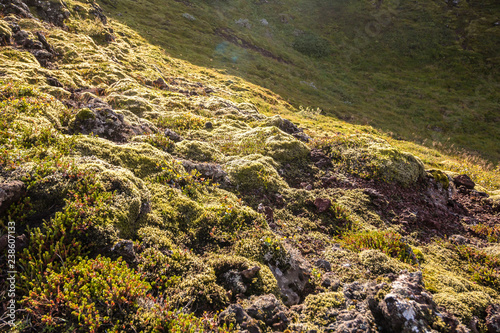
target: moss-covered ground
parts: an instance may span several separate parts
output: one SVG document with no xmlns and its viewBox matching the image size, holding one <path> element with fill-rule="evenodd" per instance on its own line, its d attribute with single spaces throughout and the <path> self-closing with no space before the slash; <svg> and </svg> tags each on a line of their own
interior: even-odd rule
<svg viewBox="0 0 500 333">
<path fill-rule="evenodd" d="M 395 138 L 368 126 L 350 124 L 331 116 L 337 107 L 339 116 L 358 110 L 363 118 L 367 105 L 377 105 L 391 89 L 381 89 L 371 98 L 342 86 L 372 70 L 360 65 L 357 52 L 349 64 L 355 74 L 341 79 L 314 72 L 304 80 L 322 82 L 320 91 L 291 82 L 311 68 L 292 48 L 286 52 L 272 41 L 282 35 L 284 44 L 293 42 L 288 33 L 303 26 L 269 30 L 276 25 L 307 20 L 284 9 L 284 4 L 269 4 L 282 15 L 268 19 L 270 27 L 258 23 L 242 36 L 279 57 L 276 71 L 258 69 L 260 55 L 229 43 L 214 51 L 214 62 L 242 51 L 242 58 L 255 57 L 256 73 L 248 72 L 243 77 L 273 89 L 275 93 L 236 76 L 178 59 L 186 52 L 186 58 L 200 64 L 208 46 L 205 31 L 227 34 L 223 26 L 216 32 L 207 13 L 227 23 L 240 15 L 225 2 L 168 2 L 160 11 L 159 2 L 134 2 L 148 12 L 134 13 L 129 1 L 102 1 L 111 15 L 106 21 L 97 17 L 93 1 L 68 0 L 64 3 L 70 13 L 63 29 L 37 18 L 24 18 L 7 13 L 0 15 L 0 33 L 10 37 L 8 44 L 0 47 L 0 185 L 19 180 L 24 186 L 17 201 L 0 206 L 0 235 L 7 235 L 10 220 L 16 223 L 16 235 L 27 239 L 16 253 L 17 285 L 15 331 L 170 332 L 229 331 L 235 329 L 218 321 L 217 313 L 233 303 L 244 303 L 259 295 L 273 294 L 286 305 L 296 297 L 304 310 L 294 323 L 321 330 L 336 317 L 332 312 L 348 308 L 341 289 L 350 282 L 386 281 L 403 270 L 423 272 L 426 290 L 443 306 L 466 325 L 475 317 L 480 330 L 485 331 L 486 306 L 500 301 L 500 265 L 497 228 L 498 210 L 499 170 L 482 158 L 452 154 Z M 41 61 L 39 49 L 16 42 L 14 26 L 34 42 L 44 36 L 54 53 L 48 62 Z M 467 196 L 448 197 L 454 175 L 467 173 L 477 185 Z M 445 84 L 438 79 L 434 86 L 411 92 L 410 109 L 421 109 L 425 94 L 439 95 Z M 494 122 L 472 122 L 484 130 L 475 129 L 470 149 L 489 132 L 488 145 L 497 145 Z M 462 200 L 472 216 L 482 217 L 479 229 L 457 207 L 440 209 L 441 200 Z M 358 3 L 344 7 L 316 1 L 314 6 L 334 16 L 335 10 L 354 12 Z M 400 122 L 393 104 L 386 102 L 379 127 L 392 130 L 384 116 Z M 433 102 L 432 109 L 469 90 L 458 82 L 450 90 L 456 92 Z M 404 85 L 379 73 L 369 79 L 392 85 L 397 96 Z M 423 86 L 427 73 L 415 62 L 411 70 L 421 74 L 422 82 L 403 73 L 401 79 Z M 288 290 L 280 277 L 300 275 L 300 290 Z M 410 19 L 401 8 L 385 34 Z M 7 263 L 2 261 L 2 306 L 7 299 Z M 293 107 L 298 103 L 323 107 L 334 100 L 327 116 L 314 109 Z M 347 70 L 346 63 L 335 65 L 319 58 L 313 64 Z M 275 36 L 265 43 L 251 36 L 258 31 Z M 287 85 L 297 99 L 290 103 L 279 84 Z M 183 37 L 193 45 L 176 42 L 165 52 L 165 42 Z M 240 9 L 259 8 L 250 18 L 262 17 L 265 5 L 255 5 Z M 468 204 L 487 208 L 488 219 L 473 210 Z M 452 234 L 464 235 L 472 240 L 465 244 L 454 241 Z M 485 145 L 482 153 L 494 159 L 499 153 Z M 491 108 L 496 92 L 479 102 Z M 322 40 L 302 40 L 297 42 L 323 47 Z M 324 278 L 333 274 L 338 283 L 325 286 Z M 434 57 L 444 56 L 453 46 L 442 47 Z M 464 66 L 485 66 L 482 60 L 477 60 Z M 338 31 L 343 23 L 340 19 L 331 29 Z M 331 267 L 317 264 L 318 259 L 327 260 Z M 282 71 L 298 71 L 281 79 Z M 333 95 L 322 93 L 336 85 Z M 256 81 L 257 72 L 269 75 Z M 426 31 L 415 31 L 415 40 Z M 228 68 L 241 64 L 239 57 Z M 261 329 L 270 331 L 274 328 L 262 324 Z M 382 38 L 379 48 L 389 47 Z M 408 132 L 421 128 L 418 122 Z M 473 48 L 475 38 L 466 39 Z M 156 22 L 149 35 L 144 32 Z"/>
</svg>

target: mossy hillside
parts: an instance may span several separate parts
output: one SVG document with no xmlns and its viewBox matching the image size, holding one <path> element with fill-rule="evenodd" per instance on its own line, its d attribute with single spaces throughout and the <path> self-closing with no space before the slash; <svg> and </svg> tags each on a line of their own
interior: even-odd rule
<svg viewBox="0 0 500 333">
<path fill-rule="evenodd" d="M 261 4 L 236 1 L 229 3 L 220 1 L 181 3 L 173 3 L 167 10 L 159 0 L 152 0 L 138 12 L 133 1 L 128 0 L 113 4 L 101 2 L 108 14 L 140 31 L 151 43 L 161 45 L 172 55 L 203 66 L 221 69 L 273 90 L 297 105 L 320 107 L 327 114 L 343 118 L 359 124 L 369 123 L 398 137 L 424 142 L 430 147 L 436 143 L 446 143 L 449 137 L 452 144 L 473 151 L 480 151 L 492 161 L 497 161 L 498 152 L 490 133 L 496 133 L 494 112 L 496 103 L 498 81 L 490 71 L 498 62 L 498 49 L 492 41 L 498 38 L 495 11 L 499 7 L 493 0 L 485 4 L 460 3 L 455 6 L 427 1 L 416 3 L 386 3 L 378 5 L 363 0 L 350 3 L 294 0 Z M 185 38 L 197 41 L 186 47 Z M 436 70 L 447 74 L 435 77 Z M 191 15 L 195 20 L 186 19 L 185 14 Z M 303 45 L 308 45 L 308 52 L 304 52 Z"/>
<path fill-rule="evenodd" d="M 241 81 L 167 57 L 162 52 L 146 43 L 125 26 L 112 22 L 118 33 L 116 43 L 99 44 L 82 32 L 55 30 L 40 22 L 24 20 L 25 29 L 43 29 L 54 44 L 83 45 L 82 53 L 57 69 L 42 68 L 35 60 L 23 68 L 22 58 L 7 57 L 9 47 L 0 49 L 7 62 L 2 68 L 10 82 L 1 85 L 2 106 L 0 163 L 5 170 L 1 179 L 20 179 L 29 189 L 22 201 L 13 205 L 6 215 L 33 228 L 32 241 L 22 262 L 33 268 L 26 272 L 23 287 L 29 280 L 42 291 L 50 287 L 47 276 L 58 277 L 62 274 L 60 260 L 51 249 L 55 247 L 68 268 L 81 261 L 91 268 L 96 254 L 117 258 L 118 253 L 109 253 L 119 238 L 132 239 L 136 261 L 128 256 L 128 274 L 155 283 L 145 296 L 148 304 L 138 321 L 131 324 L 137 331 L 168 318 L 168 310 L 183 306 L 201 316 L 203 311 L 223 310 L 241 286 L 236 279 L 230 283 L 224 280 L 225 269 L 238 270 L 255 265 L 262 268 L 248 290 L 247 294 L 270 292 L 277 283 L 267 265 L 276 266 L 286 272 L 297 247 L 311 263 L 320 256 L 330 261 L 341 283 L 371 279 L 404 268 L 416 270 L 417 266 L 396 262 L 399 252 L 388 258 L 376 251 L 372 252 L 335 245 L 352 236 L 354 244 L 368 244 L 368 248 L 385 249 L 366 241 L 365 233 L 351 227 L 370 229 L 383 225 L 361 190 L 293 189 L 281 177 L 280 170 L 286 163 L 298 168 L 294 161 L 281 158 L 282 154 L 298 154 L 301 164 L 311 165 L 306 157 L 309 151 L 303 144 L 282 131 L 255 110 L 276 111 L 308 124 L 313 135 L 326 125 L 312 122 L 324 119 L 321 115 L 301 118 L 286 110 L 288 104 L 271 93 L 246 83 L 248 92 L 238 91 Z M 79 114 L 55 99 L 69 99 L 68 91 L 49 88 L 45 75 L 52 74 L 62 80 L 70 78 L 75 85 L 64 81 L 71 88 L 92 86 L 98 70 L 102 72 L 98 97 L 118 108 L 107 96 L 108 92 L 147 102 L 153 109 L 135 113 L 121 109 L 126 118 L 153 124 L 161 136 L 162 126 L 175 128 L 187 138 L 218 147 L 211 139 L 215 131 L 229 129 L 243 141 L 250 136 L 249 151 L 220 149 L 227 159 L 224 164 L 238 190 L 230 186 L 221 188 L 194 173 L 188 173 L 176 159 L 186 157 L 172 149 L 165 149 L 155 140 L 143 140 L 144 135 L 119 144 L 89 135 L 69 135 L 66 125 Z M 446 248 L 447 260 L 434 259 L 432 252 L 424 250 L 422 267 L 431 273 L 424 275 L 429 289 L 436 294 L 448 293 L 451 283 L 465 287 L 457 292 L 485 292 L 494 303 L 498 297 L 483 276 L 474 276 L 469 269 L 484 261 L 464 258 L 459 248 Z M 221 97 L 198 95 L 192 98 L 180 93 L 162 90 L 150 85 L 146 80 L 156 80 L 161 74 L 174 87 L 172 77 L 188 77 L 185 82 L 208 82 Z M 259 203 L 274 204 L 268 198 L 279 200 L 278 191 L 286 208 L 277 208 L 272 222 L 246 205 L 257 208 Z M 333 119 L 324 124 L 336 124 L 324 132 L 342 130 L 349 134 L 378 133 L 368 127 L 354 127 Z M 404 144 L 434 161 L 446 157 L 409 143 L 392 141 L 383 137 L 397 148 Z M 313 204 L 317 197 L 329 198 L 333 203 L 331 210 L 319 214 Z M 268 139 L 276 137 L 279 144 L 256 155 L 252 149 L 262 149 L 259 134 Z M 82 327 L 97 318 L 95 312 L 84 319 L 74 318 L 67 325 Z M 432 285 L 434 272 L 455 277 L 455 281 Z M 162 291 L 173 300 L 162 303 L 156 298 Z M 140 304 L 145 300 L 128 294 L 127 302 Z M 121 317 L 112 315 L 105 329 L 117 324 Z M 171 320 L 177 323 L 186 320 L 197 324 L 196 319 L 179 316 Z M 35 216 L 28 207 L 27 198 L 32 199 L 34 213 L 47 212 L 42 216 Z M 408 241 L 394 242 L 398 249 L 407 249 Z M 113 272 L 114 263 L 103 266 L 104 274 Z M 257 162 L 258 168 L 241 177 L 253 163 Z M 78 71 L 78 66 L 94 68 L 95 72 Z M 27 302 L 38 299 L 23 292 Z M 238 198 L 251 191 L 249 201 Z M 231 105 L 247 112 L 251 115 L 243 115 Z M 14 51 L 29 59 L 28 52 Z M 188 123 L 178 121 L 188 114 Z M 227 167 L 234 161 L 236 172 Z M 123 57 L 119 63 L 112 60 L 119 55 Z M 119 287 L 129 288 L 126 284 L 116 281 Z M 126 48 L 136 49 L 137 53 L 126 52 Z M 321 171 L 310 167 L 314 176 Z M 39 321 L 26 324 L 39 327 Z M 96 302 L 100 299 L 95 295 L 89 298 Z M 249 101 L 256 107 L 240 104 Z M 100 66 L 94 67 L 93 55 Z M 60 236 L 74 229 L 66 238 Z M 12 68 L 21 71 L 17 77 Z M 214 127 L 205 126 L 210 121 Z"/>
<path fill-rule="evenodd" d="M 200 105 L 207 106 L 212 104 L 203 102 L 214 98 L 195 97 L 190 101 L 176 93 L 154 89 L 141 85 L 148 80 L 155 80 L 160 73 L 167 77 L 175 77 L 175 72 L 191 73 L 190 80 L 207 83 L 214 89 L 216 94 L 233 99 L 238 103 L 245 100 L 250 100 L 262 111 L 282 114 L 297 121 L 304 121 L 310 129 L 319 134 L 328 128 L 330 133 L 334 131 L 378 133 L 369 128 L 350 126 L 320 115 L 321 120 L 326 126 L 311 121 L 286 110 L 287 104 L 268 91 L 252 85 L 245 91 L 230 92 L 231 89 L 243 84 L 242 80 L 236 78 L 226 79 L 224 75 L 216 72 L 210 72 L 166 56 L 160 50 L 147 45 L 135 32 L 116 22 L 109 20 L 118 38 L 106 47 L 97 45 L 84 38 L 85 34 L 67 33 L 60 30 L 49 30 L 39 23 L 31 24 L 32 20 L 20 19 L 20 25 L 27 29 L 40 29 L 46 34 L 49 41 L 54 48 L 64 55 L 75 53 L 75 57 L 67 60 L 67 64 L 56 70 L 49 70 L 37 65 L 36 59 L 29 53 L 3 47 L 0 55 L 5 65 L 2 71 L 8 76 L 24 80 L 24 82 L 37 83 L 46 91 L 60 97 L 68 97 L 68 93 L 60 88 L 48 86 L 44 77 L 49 74 L 59 80 L 64 86 L 92 86 L 92 80 L 111 71 L 120 73 L 120 78 L 112 78 L 95 84 L 106 88 L 108 83 L 117 82 L 125 78 L 137 82 L 134 89 L 169 97 L 156 98 L 156 102 L 164 100 L 154 108 L 161 110 L 177 110 L 181 107 L 193 110 L 200 109 Z M 472 176 L 481 180 L 488 187 L 495 186 L 497 176 L 488 172 L 490 168 L 486 165 L 481 166 L 480 160 L 470 158 L 464 161 L 452 160 L 434 151 L 412 144 L 399 141 L 390 141 L 397 147 L 403 145 L 405 149 L 417 154 L 426 163 L 436 167 L 451 168 L 458 171 L 467 169 L 472 171 Z M 122 60 L 120 65 L 111 59 L 115 55 Z M 158 112 L 153 112 L 151 118 L 158 117 Z M 154 66 L 146 65 L 154 62 Z M 388 136 L 385 140 L 391 140 Z"/>
<path fill-rule="evenodd" d="M 152 182 L 171 190 L 174 197 L 185 197 L 181 190 L 161 183 L 161 174 L 172 170 L 156 165 L 168 159 L 172 160 L 170 156 L 147 144 L 132 144 L 132 147 L 118 145 L 99 138 L 81 136 L 64 144 L 66 137 L 50 126 L 43 116 L 45 105 L 36 100 L 8 100 L 7 108 L 3 110 L 8 117 L 19 118 L 19 123 L 24 123 L 31 118 L 24 113 L 36 115 L 33 120 L 41 120 L 43 132 L 38 133 L 26 132 L 29 136 L 21 136 L 18 142 L 12 142 L 25 161 L 31 161 L 23 167 L 12 159 L 14 151 L 2 156 L 2 163 L 21 174 L 29 174 L 23 178 L 33 190 L 26 194 L 31 195 L 37 191 L 41 193 L 40 198 L 54 200 L 49 194 L 51 184 L 64 189 L 55 191 L 60 195 L 60 205 L 67 196 L 74 193 L 72 182 L 60 182 L 65 176 L 61 172 L 63 168 L 68 172 L 74 172 L 76 179 L 81 172 L 92 173 L 94 182 L 100 180 L 103 192 L 113 194 L 113 202 L 107 206 L 106 212 L 93 222 L 98 227 L 112 226 L 119 231 L 114 237 L 134 238 L 137 230 L 142 224 L 155 223 L 155 213 L 149 214 L 145 206 L 149 206 L 149 193 L 145 184 Z M 226 197 L 219 193 L 220 205 L 215 206 L 213 200 L 209 201 L 213 207 L 205 210 L 211 215 L 209 220 L 206 215 L 204 221 L 211 220 L 216 228 L 219 221 L 227 221 L 228 226 L 238 226 L 237 221 L 242 211 L 255 221 L 255 213 L 245 208 L 233 208 L 232 204 L 239 206 L 239 200 L 226 192 Z M 214 275 L 198 276 L 195 279 L 186 281 L 178 288 L 194 295 L 199 295 L 200 287 L 207 292 L 202 295 L 212 295 L 216 290 L 221 296 L 217 298 L 214 293 L 214 307 L 219 308 L 225 304 L 225 290 L 215 284 Z M 35 96 L 48 105 L 46 110 L 50 110 L 50 98 L 45 102 L 42 96 L 33 90 L 11 85 L 3 86 L 4 93 L 31 96 Z M 29 127 L 24 125 L 19 127 L 14 126 L 12 131 L 2 131 L 2 135 L 8 136 L 16 131 L 26 131 Z M 182 177 L 190 177 L 179 165 L 170 165 Z M 54 144 L 52 153 L 39 151 L 43 144 Z M 83 320 L 88 324 L 96 318 L 97 313 L 90 313 Z M 60 104 L 55 103 L 58 111 L 63 114 L 67 110 Z M 68 263 L 76 259 L 72 253 L 66 253 Z M 200 301 L 205 306 L 212 303 L 203 296 Z M 51 164 L 51 158 L 54 153 L 62 155 Z M 86 246 L 101 243 L 96 239 L 92 239 Z M 150 176 L 153 172 L 160 173 L 160 179 Z M 41 233 L 36 231 L 33 235 L 34 240 L 40 237 Z M 106 247 L 111 245 L 112 239 L 102 244 Z M 150 155 L 146 160 L 141 159 L 141 155 Z M 32 140 L 38 141 L 39 145 L 34 147 Z M 53 246 L 41 240 L 43 246 Z M 22 112 L 19 114 L 9 112 L 14 110 Z M 58 327 L 59 322 L 49 323 Z M 235 231 L 230 231 L 226 235 L 232 235 Z M 57 232 L 64 232 L 64 229 L 57 229 Z M 65 164 L 65 159 L 73 164 Z M 49 223 L 44 228 L 52 228 Z M 36 266 L 43 271 L 44 266 Z M 43 285 L 43 280 L 35 279 Z M 188 219 L 185 224 L 194 222 Z M 88 149 L 94 149 L 92 155 Z M 188 195 L 195 195 L 190 190 Z M 94 200 L 92 195 L 87 200 Z M 205 228 L 208 224 L 201 223 Z M 84 186 L 80 191 L 86 191 Z M 41 315 L 41 309 L 36 315 Z M 37 210 L 41 207 L 34 205 Z M 27 211 L 30 218 L 32 213 Z M 100 160 L 99 156 L 107 160 Z M 89 230 L 89 234 L 96 235 Z M 228 201 L 227 195 L 232 198 Z M 75 319 L 76 322 L 85 322 Z M 178 292 L 172 294 L 179 296 Z M 156 207 L 153 199 L 153 207 Z"/>
</svg>

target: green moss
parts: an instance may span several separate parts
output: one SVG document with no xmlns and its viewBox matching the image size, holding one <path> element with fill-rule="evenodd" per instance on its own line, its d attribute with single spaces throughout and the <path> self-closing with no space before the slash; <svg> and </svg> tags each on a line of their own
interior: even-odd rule
<svg viewBox="0 0 500 333">
<path fill-rule="evenodd" d="M 115 192 L 114 201 L 107 207 L 108 213 L 107 222 L 116 227 L 119 232 L 120 237 L 128 239 L 134 237 L 140 226 L 147 222 L 148 218 L 147 214 L 149 201 L 150 194 L 142 181 L 133 175 L 130 171 L 123 169 L 109 170 L 111 169 L 105 169 L 100 172 L 98 177 L 101 181 L 106 189 L 111 192 Z M 92 165 L 87 164 L 85 167 L 92 168 Z"/>
<path fill-rule="evenodd" d="M 203 313 L 205 311 L 214 311 L 221 310 L 229 304 L 225 289 L 216 283 L 216 277 L 213 271 L 209 273 L 194 274 L 186 277 L 179 282 L 177 286 L 172 288 L 169 294 L 172 302 L 182 307 L 185 307 L 199 314 Z"/>
<path fill-rule="evenodd" d="M 9 25 L 6 21 L 2 20 L 0 20 L 0 36 L 3 36 L 10 39 L 12 36 L 12 31 Z"/>
<path fill-rule="evenodd" d="M 345 299 L 342 292 L 328 292 L 315 295 L 309 295 L 305 298 L 304 303 L 304 313 L 308 320 L 318 325 L 322 326 L 326 326 L 330 323 L 334 321 L 338 312 L 336 311 L 345 307 Z"/>
<path fill-rule="evenodd" d="M 264 231 L 256 234 L 254 231 L 248 231 L 241 235 L 240 240 L 235 244 L 234 249 L 236 254 L 267 265 L 269 264 L 276 266 L 285 271 L 290 267 L 291 261 L 291 256 L 283 239 L 268 231 Z"/>
<path fill-rule="evenodd" d="M 168 251 L 174 249 L 174 244 L 172 240 L 172 234 L 164 230 L 160 229 L 156 227 L 147 226 L 142 228 L 138 230 L 137 234 L 139 238 L 145 246 L 150 247 L 154 247 L 160 250 L 166 250 Z"/>
<path fill-rule="evenodd" d="M 198 130 L 204 127 L 207 120 L 206 118 L 195 115 L 191 113 L 182 112 L 182 113 L 169 114 L 164 116 L 160 116 L 156 121 L 158 126 L 164 128 L 168 128 L 178 132 L 183 133 L 190 130 Z"/>
<path fill-rule="evenodd" d="M 196 220 L 200 219 L 204 212 L 204 211 L 201 205 L 191 199 L 181 195 L 176 190 L 157 184 L 151 184 L 149 187 L 152 194 L 152 203 L 153 209 L 162 218 L 161 227 L 177 235 L 181 232 L 187 232 L 192 227 Z"/>
<path fill-rule="evenodd" d="M 500 210 L 500 194 L 495 194 L 491 196 L 490 199 L 492 203 L 492 207 L 497 210 Z M 500 192 L 498 191 L 497 191 L 495 192 Z"/>
<path fill-rule="evenodd" d="M 474 291 L 470 292 L 456 293 L 450 292 L 434 294 L 434 300 L 438 305 L 443 306 L 447 310 L 459 318 L 462 322 L 467 323 L 475 316 L 479 318 L 484 319 L 486 315 L 485 311 L 488 305 L 493 302 L 492 298 L 486 293 L 478 291 Z"/>
<path fill-rule="evenodd" d="M 372 273 L 376 275 L 380 275 L 390 273 L 397 273 L 406 267 L 399 262 L 391 258 L 384 253 L 378 250 L 366 250 L 359 253 L 361 263 L 367 267 Z"/>
<path fill-rule="evenodd" d="M 86 136 L 79 136 L 76 141 L 75 150 L 84 156 L 95 156 L 113 165 L 126 168 L 133 172 L 137 177 L 142 178 L 161 171 L 161 166 L 165 161 L 169 161 L 173 158 L 167 153 L 161 151 L 145 143 L 137 143 L 133 142 L 125 145 L 117 145 L 107 140 L 99 138 Z"/>
<path fill-rule="evenodd" d="M 424 179 L 425 175 L 424 165 L 418 158 L 408 153 L 400 151 L 392 146 L 385 140 L 368 135 L 356 135 L 348 136 L 338 135 L 323 143 L 325 148 L 330 154 L 333 160 L 348 171 L 366 178 L 375 178 L 383 180 L 387 182 L 396 182 L 405 186 L 409 186 L 420 180 Z"/>
<path fill-rule="evenodd" d="M 232 182 L 236 187 L 243 191 L 250 190 L 262 190 L 278 192 L 289 187 L 281 178 L 273 166 L 272 160 L 260 155 L 252 155 L 242 158 L 234 159 L 224 165 Z"/>
<path fill-rule="evenodd" d="M 176 145 L 176 151 L 186 158 L 198 161 L 205 162 L 212 162 L 219 161 L 223 160 L 224 156 L 214 147 L 211 144 L 204 142 L 192 140 L 184 140 Z"/>
<path fill-rule="evenodd" d="M 80 121 L 84 121 L 90 119 L 95 119 L 95 116 L 93 112 L 89 109 L 87 108 L 83 108 L 85 109 L 81 109 L 76 115 L 75 118 Z"/>
<path fill-rule="evenodd" d="M 355 189 L 353 190 L 344 190 L 340 192 L 335 196 L 335 200 L 337 204 L 345 207 L 349 209 L 352 220 L 356 221 L 356 224 L 366 225 L 370 225 L 379 228 L 385 226 L 384 222 L 379 215 L 374 209 L 369 196 L 364 193 L 362 189 Z"/>
<path fill-rule="evenodd" d="M 117 109 L 123 109 L 131 112 L 138 116 L 144 116 L 145 113 L 153 110 L 154 108 L 152 104 L 146 99 L 142 97 L 136 96 L 129 96 L 121 94 L 113 93 L 107 97 L 108 103 Z"/>
<path fill-rule="evenodd" d="M 175 149 L 175 143 L 164 135 L 164 134 L 158 132 L 153 134 L 135 136 L 129 141 L 138 142 L 146 142 L 157 148 L 166 152 L 172 153 Z"/>
<path fill-rule="evenodd" d="M 440 184 L 442 188 L 447 189 L 449 188 L 450 181 L 446 173 L 441 170 L 435 169 L 427 170 L 427 172 L 433 177 L 436 182 L 436 183 Z"/>
<path fill-rule="evenodd" d="M 265 142 L 265 154 L 271 157 L 277 161 L 281 163 L 291 162 L 292 161 L 296 162 L 305 160 L 309 153 L 309 148 L 302 142 L 296 139 L 290 135 L 280 131 L 280 132 L 275 135 L 268 137 Z"/>
</svg>

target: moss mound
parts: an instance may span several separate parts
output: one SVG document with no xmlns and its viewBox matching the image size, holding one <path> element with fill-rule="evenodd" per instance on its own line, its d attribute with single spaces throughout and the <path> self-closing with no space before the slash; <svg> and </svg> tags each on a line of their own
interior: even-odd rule
<svg viewBox="0 0 500 333">
<path fill-rule="evenodd" d="M 255 154 L 257 155 L 249 155 L 242 158 L 233 159 L 224 165 L 232 182 L 237 187 L 244 191 L 247 190 L 261 190 L 277 192 L 281 191 L 287 188 L 288 186 L 282 179 L 275 168 L 276 164 L 272 158 Z"/>
<path fill-rule="evenodd" d="M 349 171 L 366 178 L 374 178 L 381 179 L 388 182 L 396 182 L 408 187 L 420 180 L 424 179 L 425 175 L 424 165 L 419 159 L 408 153 L 401 151 L 382 139 L 367 135 L 356 135 L 348 136 L 338 135 L 323 143 L 324 147 L 329 153 L 333 160 L 339 163 Z"/>
</svg>

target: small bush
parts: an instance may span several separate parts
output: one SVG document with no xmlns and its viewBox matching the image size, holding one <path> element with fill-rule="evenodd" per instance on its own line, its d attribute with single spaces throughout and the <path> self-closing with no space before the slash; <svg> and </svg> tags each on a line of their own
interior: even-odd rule
<svg viewBox="0 0 500 333">
<path fill-rule="evenodd" d="M 145 142 L 147 142 L 153 146 L 157 148 L 166 152 L 171 152 L 173 151 L 175 146 L 174 142 L 161 133 L 154 133 L 156 134 L 151 134 L 146 136 Z"/>
<path fill-rule="evenodd" d="M 466 245 L 455 246 L 460 258 L 467 261 L 467 270 L 470 275 L 471 280 L 486 286 L 489 286 L 495 288 L 500 288 L 500 259 L 498 256 L 490 255 L 485 252 Z"/>
<path fill-rule="evenodd" d="M 112 193 L 103 191 L 100 184 L 96 182 L 92 174 L 76 177 L 76 189 L 69 192 L 65 207 L 51 219 L 43 224 L 43 228 L 36 228 L 30 231 L 30 241 L 29 245 L 20 256 L 19 262 L 23 269 L 20 289 L 24 292 L 44 284 L 45 278 L 42 274 L 48 269 L 56 270 L 75 261 L 78 256 L 82 256 L 86 253 L 86 249 L 92 245 L 91 240 L 85 238 L 86 233 L 91 227 L 100 223 L 106 215 L 105 208 L 112 198 Z"/>
<path fill-rule="evenodd" d="M 82 330 L 97 332 L 99 328 L 104 326 L 111 327 L 128 311 L 132 311 L 136 307 L 137 299 L 145 296 L 147 291 L 150 287 L 148 283 L 142 281 L 140 275 L 129 269 L 125 263 L 120 260 L 114 262 L 107 258 L 98 257 L 94 259 L 84 260 L 69 269 L 64 269 L 59 272 L 48 269 L 45 274 L 46 282 L 39 287 L 33 289 L 23 301 L 27 309 L 33 316 L 38 325 L 48 328 L 67 330 L 74 329 L 74 324 Z"/>
</svg>

